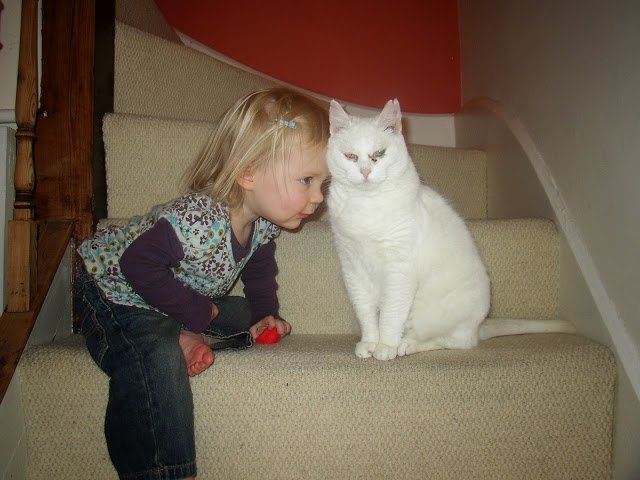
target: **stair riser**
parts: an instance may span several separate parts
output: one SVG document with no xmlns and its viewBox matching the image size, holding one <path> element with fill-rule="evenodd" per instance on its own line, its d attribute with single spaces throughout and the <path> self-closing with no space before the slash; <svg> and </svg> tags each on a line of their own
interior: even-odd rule
<svg viewBox="0 0 640 480">
<path fill-rule="evenodd" d="M 513 220 L 509 221 L 473 221 L 468 224 L 490 273 L 492 293 L 492 305 L 489 316 L 496 318 L 516 318 L 549 319 L 558 318 L 558 242 L 557 233 L 552 223 L 544 220 Z M 345 291 L 329 225 L 325 222 L 311 222 L 295 233 L 283 232 L 277 241 L 276 255 L 279 267 L 279 297 L 281 301 L 281 314 L 293 324 L 297 333 L 357 333 L 357 322 Z M 238 285 L 234 291 L 238 293 L 242 290 Z"/>
<path fill-rule="evenodd" d="M 180 195 L 180 179 L 205 146 L 208 138 L 214 127 L 213 123 L 181 120 L 170 120 L 123 114 L 110 114 L 105 117 L 103 128 L 105 145 L 109 216 L 113 218 L 123 218 L 143 213 L 155 205 Z M 410 151 L 419 174 L 425 183 L 443 195 L 464 218 L 486 219 L 486 158 L 484 152 L 437 147 L 410 145 Z"/>
</svg>

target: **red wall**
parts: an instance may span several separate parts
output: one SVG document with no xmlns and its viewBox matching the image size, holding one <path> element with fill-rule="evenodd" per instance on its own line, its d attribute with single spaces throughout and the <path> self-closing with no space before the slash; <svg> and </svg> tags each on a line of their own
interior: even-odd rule
<svg viewBox="0 0 640 480">
<path fill-rule="evenodd" d="M 453 113 L 460 109 L 460 80 L 457 0 L 396 0 L 392 2 L 369 0 L 324 0 L 312 2 L 304 0 L 155 0 L 170 24 L 195 40 L 249 67 L 286 82 L 336 99 L 379 108 L 390 98 L 399 98 L 403 111 L 419 113 Z"/>
</svg>

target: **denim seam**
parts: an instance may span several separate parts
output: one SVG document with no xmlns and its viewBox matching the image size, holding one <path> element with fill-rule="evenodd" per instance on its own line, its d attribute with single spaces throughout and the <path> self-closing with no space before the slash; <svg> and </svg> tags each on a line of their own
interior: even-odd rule
<svg viewBox="0 0 640 480">
<path fill-rule="evenodd" d="M 130 474 L 123 474 L 119 476 L 123 480 L 177 480 L 189 477 L 196 477 L 197 470 L 195 462 L 188 462 L 188 463 L 176 465 L 154 467 L 150 469 Z"/>
<path fill-rule="evenodd" d="M 247 331 L 239 332 L 235 334 L 225 336 L 221 334 L 216 333 L 218 332 L 210 331 L 215 335 L 211 335 L 205 332 L 202 333 L 202 335 L 210 338 L 214 338 L 224 340 L 242 336 L 243 335 L 247 335 L 250 333 Z"/>
<path fill-rule="evenodd" d="M 104 326 L 98 321 L 97 317 L 97 313 L 95 309 L 85 294 L 82 295 L 82 300 L 85 305 L 85 307 L 90 311 L 90 315 L 94 318 L 91 320 L 92 324 L 92 330 L 85 335 L 84 330 L 84 323 L 87 319 L 82 318 L 82 324 L 81 331 L 83 335 L 87 338 L 92 334 L 97 331 L 99 331 L 105 347 L 101 347 L 96 363 L 102 368 L 103 362 L 109 348 L 108 344 L 106 344 L 105 339 L 107 335 Z"/>
</svg>

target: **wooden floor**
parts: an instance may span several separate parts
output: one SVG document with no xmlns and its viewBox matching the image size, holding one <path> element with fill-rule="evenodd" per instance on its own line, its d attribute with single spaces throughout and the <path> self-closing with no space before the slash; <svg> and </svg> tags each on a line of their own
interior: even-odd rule
<svg viewBox="0 0 640 480">
<path fill-rule="evenodd" d="M 73 232 L 74 222 L 70 220 L 47 220 L 39 223 L 37 265 L 38 263 L 37 292 L 30 310 L 26 312 L 14 313 L 4 312 L 0 318 L 0 403 L 7 390 L 22 353 L 26 345 L 54 277 L 66 250 Z"/>
</svg>

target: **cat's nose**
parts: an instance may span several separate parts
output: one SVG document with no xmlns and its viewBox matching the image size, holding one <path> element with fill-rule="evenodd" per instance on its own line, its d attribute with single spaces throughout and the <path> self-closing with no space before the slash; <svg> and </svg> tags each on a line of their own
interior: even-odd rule
<svg viewBox="0 0 640 480">
<path fill-rule="evenodd" d="M 369 175 L 371 172 L 371 168 L 367 167 L 364 167 L 359 170 L 367 181 Z"/>
</svg>

